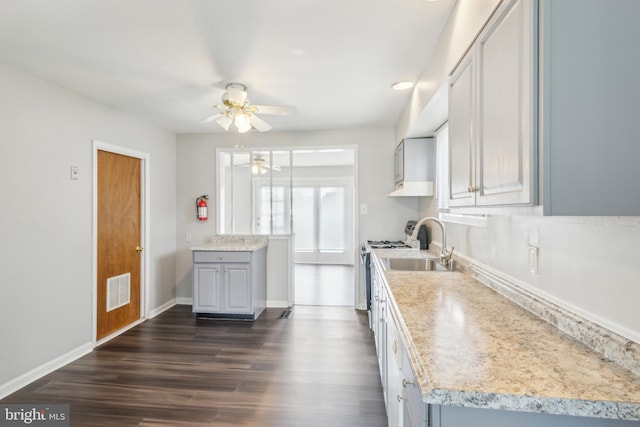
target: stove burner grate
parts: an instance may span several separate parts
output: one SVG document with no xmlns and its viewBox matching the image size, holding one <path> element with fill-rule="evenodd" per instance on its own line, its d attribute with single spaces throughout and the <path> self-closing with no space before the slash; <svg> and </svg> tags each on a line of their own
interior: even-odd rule
<svg viewBox="0 0 640 427">
<path fill-rule="evenodd" d="M 378 241 L 368 241 L 369 246 L 373 249 L 384 249 L 405 248 L 410 248 L 410 246 L 406 245 L 405 242 L 399 241 L 395 241 L 382 240 Z"/>
</svg>

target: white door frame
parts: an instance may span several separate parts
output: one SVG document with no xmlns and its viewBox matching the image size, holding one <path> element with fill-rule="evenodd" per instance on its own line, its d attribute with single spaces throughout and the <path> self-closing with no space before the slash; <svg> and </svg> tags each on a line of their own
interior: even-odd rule
<svg viewBox="0 0 640 427">
<path fill-rule="evenodd" d="M 150 288 L 149 283 L 149 259 L 148 252 L 150 237 L 150 223 L 149 219 L 150 211 L 150 154 L 119 146 L 106 143 L 93 139 L 93 161 L 92 217 L 93 250 L 92 261 L 93 292 L 92 301 L 92 343 L 94 348 L 99 345 L 119 335 L 147 319 L 149 310 L 148 305 Z M 141 318 L 124 328 L 98 341 L 97 340 L 97 260 L 98 253 L 97 249 L 98 233 L 98 154 L 100 150 L 140 159 L 141 163 L 141 227 L 143 250 L 141 259 L 140 292 L 140 310 Z"/>
</svg>

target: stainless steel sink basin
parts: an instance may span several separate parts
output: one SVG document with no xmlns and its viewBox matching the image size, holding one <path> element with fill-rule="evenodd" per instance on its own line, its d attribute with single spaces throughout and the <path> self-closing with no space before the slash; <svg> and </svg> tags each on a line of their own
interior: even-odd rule
<svg viewBox="0 0 640 427">
<path fill-rule="evenodd" d="M 450 271 L 444 266 L 440 264 L 438 259 L 434 258 L 381 258 L 381 261 L 385 270 L 408 271 Z"/>
</svg>

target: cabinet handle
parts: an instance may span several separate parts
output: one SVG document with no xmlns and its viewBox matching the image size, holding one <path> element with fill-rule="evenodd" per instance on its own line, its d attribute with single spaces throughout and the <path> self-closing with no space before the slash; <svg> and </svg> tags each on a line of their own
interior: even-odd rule
<svg viewBox="0 0 640 427">
<path fill-rule="evenodd" d="M 398 402 L 402 402 L 401 401 L 406 399 L 405 397 L 399 394 L 397 394 L 396 398 Z"/>
<path fill-rule="evenodd" d="M 474 187 L 472 186 L 468 186 L 467 192 L 468 191 L 470 193 L 472 193 L 474 191 Z"/>
<path fill-rule="evenodd" d="M 405 389 L 408 386 L 406 385 L 414 384 L 413 382 L 408 380 L 404 378 L 403 377 L 402 384 Z"/>
<path fill-rule="evenodd" d="M 395 355 L 397 352 L 397 342 L 395 339 L 392 344 L 392 350 Z"/>
</svg>

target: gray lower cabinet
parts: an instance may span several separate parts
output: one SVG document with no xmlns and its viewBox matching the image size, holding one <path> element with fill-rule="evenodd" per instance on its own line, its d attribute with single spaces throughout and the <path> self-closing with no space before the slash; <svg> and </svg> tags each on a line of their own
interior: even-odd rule
<svg viewBox="0 0 640 427">
<path fill-rule="evenodd" d="M 492 427 L 622 427 L 640 426 L 637 421 L 629 421 L 577 416 L 548 414 L 528 412 L 440 405 L 426 403 L 418 385 L 408 352 L 401 335 L 401 322 L 390 308 L 391 295 L 387 295 L 387 289 L 384 285 L 381 273 L 376 266 L 372 270 L 372 322 L 389 427 L 459 427 L 463 426 Z"/>
<path fill-rule="evenodd" d="M 541 427 L 630 427 L 639 425 L 638 421 L 629 421 L 562 415 L 558 415 L 524 412 L 488 409 L 460 407 L 439 405 L 429 405 L 429 427 L 456 427 L 460 426 L 489 427 Z"/>
<path fill-rule="evenodd" d="M 256 319 L 266 306 L 266 247 L 255 251 L 193 251 L 193 312 L 202 316 L 250 319 Z"/>
<path fill-rule="evenodd" d="M 414 373 L 406 351 L 403 351 L 401 370 L 402 379 L 401 383 L 402 387 L 403 405 L 403 427 L 422 427 L 427 426 L 428 414 L 427 412 L 428 406 L 423 403 L 422 396 Z"/>
</svg>

